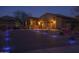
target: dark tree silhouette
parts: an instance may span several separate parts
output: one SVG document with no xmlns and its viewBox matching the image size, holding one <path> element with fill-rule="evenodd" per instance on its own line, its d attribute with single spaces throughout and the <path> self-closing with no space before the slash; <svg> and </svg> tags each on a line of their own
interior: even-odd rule
<svg viewBox="0 0 79 59">
<path fill-rule="evenodd" d="M 25 26 L 25 22 L 28 18 L 28 17 L 32 16 L 30 14 L 23 11 L 16 11 L 15 10 L 14 15 L 18 20 L 20 20 L 23 25 L 24 26 Z"/>
<path fill-rule="evenodd" d="M 77 27 L 78 29 L 79 23 L 79 6 L 74 6 L 73 8 L 73 12 L 75 16 L 75 17 L 77 20 L 77 21 L 72 23 L 72 27 L 75 27 L 73 28 Z"/>
</svg>

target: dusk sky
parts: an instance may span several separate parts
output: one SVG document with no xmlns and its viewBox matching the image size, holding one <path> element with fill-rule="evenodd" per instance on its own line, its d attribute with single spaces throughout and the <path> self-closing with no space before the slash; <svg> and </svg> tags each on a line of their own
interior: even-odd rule
<svg viewBox="0 0 79 59">
<path fill-rule="evenodd" d="M 37 6 L 38 7 L 31 6 L 27 6 L 29 7 L 25 6 L 24 7 L 22 6 L 17 6 L 19 7 L 13 6 L 15 7 L 11 6 L 7 6 L 3 7 L 5 6 L 0 6 L 0 16 L 4 16 L 8 15 L 13 16 L 15 11 L 19 10 L 22 11 L 26 11 L 24 12 L 32 14 L 32 16 L 37 17 L 39 17 L 45 13 L 49 13 L 60 14 L 67 16 L 73 16 L 72 11 L 73 7 L 72 7 L 67 6 L 69 7 L 62 6 L 64 7 L 51 6 L 52 7 L 46 6 L 48 7 L 40 6 L 41 7 Z"/>
</svg>

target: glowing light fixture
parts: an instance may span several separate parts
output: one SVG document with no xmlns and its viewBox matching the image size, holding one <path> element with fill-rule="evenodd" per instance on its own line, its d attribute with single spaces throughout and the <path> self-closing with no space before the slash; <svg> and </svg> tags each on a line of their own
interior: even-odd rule
<svg viewBox="0 0 79 59">
<path fill-rule="evenodd" d="M 30 25 L 34 24 L 33 23 L 32 19 L 30 22 Z"/>
<path fill-rule="evenodd" d="M 56 24 L 56 20 L 53 20 L 53 24 Z"/>
<path fill-rule="evenodd" d="M 5 40 L 8 41 L 11 39 L 8 37 L 6 37 Z"/>
<path fill-rule="evenodd" d="M 8 50 L 12 49 L 8 46 L 7 46 L 2 49 L 4 50 Z"/>
<path fill-rule="evenodd" d="M 5 46 L 4 48 L 3 46 L 3 51 L 8 53 L 11 52 L 11 47 L 7 46 Z"/>
<path fill-rule="evenodd" d="M 39 20 L 38 24 L 40 25 L 41 23 Z"/>
<path fill-rule="evenodd" d="M 71 44 L 75 44 L 77 42 L 74 40 L 70 40 L 69 43 Z"/>
<path fill-rule="evenodd" d="M 11 47 L 9 45 L 10 36 L 9 38 L 10 32 L 9 31 L 11 30 L 6 30 L 5 33 L 5 39 L 4 37 L 6 45 L 2 48 L 3 50 L 3 52 L 9 52 L 7 53 L 11 52 Z"/>
<path fill-rule="evenodd" d="M 74 37 L 70 37 L 68 41 L 68 44 L 73 45 L 77 43 L 77 42 Z"/>
</svg>

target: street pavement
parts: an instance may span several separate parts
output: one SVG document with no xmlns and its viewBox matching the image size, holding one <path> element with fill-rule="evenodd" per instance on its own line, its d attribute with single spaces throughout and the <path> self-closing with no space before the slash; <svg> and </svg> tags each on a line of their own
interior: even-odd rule
<svg viewBox="0 0 79 59">
<path fill-rule="evenodd" d="M 43 32 L 31 30 L 22 30 L 24 29 L 20 30 L 16 29 L 18 30 L 12 30 L 11 33 L 10 37 L 12 41 L 11 42 L 11 46 L 15 46 L 12 52 L 19 53 L 35 53 L 33 52 L 38 53 L 56 53 L 71 52 L 79 52 L 79 48 L 78 45 L 73 46 L 75 45 L 68 45 L 64 44 L 66 43 L 66 37 L 59 35 L 58 36 L 58 32 L 52 32 L 54 33 L 50 32 L 50 33 L 42 31 Z"/>
</svg>

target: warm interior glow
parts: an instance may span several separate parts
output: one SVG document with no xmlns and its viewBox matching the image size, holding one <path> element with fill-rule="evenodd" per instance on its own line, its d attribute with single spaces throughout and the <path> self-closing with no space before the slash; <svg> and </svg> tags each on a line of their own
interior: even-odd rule
<svg viewBox="0 0 79 59">
<path fill-rule="evenodd" d="M 38 22 L 39 26 L 41 23 L 39 20 Z"/>
<path fill-rule="evenodd" d="M 34 24 L 33 23 L 32 19 L 30 22 L 30 25 Z"/>
<path fill-rule="evenodd" d="M 56 20 L 53 20 L 53 24 L 55 30 L 56 28 Z"/>
<path fill-rule="evenodd" d="M 52 19 L 50 20 L 49 21 L 48 27 L 51 31 L 51 29 L 56 29 L 56 20 Z"/>
<path fill-rule="evenodd" d="M 56 20 L 53 20 L 53 24 L 56 24 Z"/>
<path fill-rule="evenodd" d="M 47 20 L 48 23 L 45 22 L 47 21 L 39 20 L 40 21 L 34 20 L 30 20 L 30 29 L 35 29 L 35 30 L 39 29 L 43 30 L 44 29 L 49 30 L 47 29 L 53 30 L 51 29 L 56 29 L 56 20 L 55 20 L 51 19 L 53 20 Z"/>
</svg>

